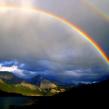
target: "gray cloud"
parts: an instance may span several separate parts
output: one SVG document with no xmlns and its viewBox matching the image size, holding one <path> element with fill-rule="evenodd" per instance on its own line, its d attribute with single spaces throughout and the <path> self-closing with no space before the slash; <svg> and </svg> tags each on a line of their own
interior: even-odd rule
<svg viewBox="0 0 109 109">
<path fill-rule="evenodd" d="M 108 13 L 109 11 L 108 7 L 109 3 L 108 0 L 107 1 L 101 0 L 69 0 L 53 0 L 55 1 L 47 0 L 36 0 L 36 8 L 39 7 L 37 8 L 41 9 L 45 11 L 48 11 L 54 14 L 65 18 L 71 22 L 79 26 L 79 27 L 90 35 L 104 50 L 107 54 L 108 55 L 109 55 L 108 48 L 109 50 L 109 46 L 108 42 L 109 38 L 108 36 L 109 32 L 109 19 L 108 21 L 95 11 L 93 7 L 91 7 L 84 1 L 88 1 L 90 5 L 90 2 L 92 2 L 96 3 L 96 6 L 100 6 L 103 12 Z"/>
<path fill-rule="evenodd" d="M 87 41 L 79 34 L 78 33 L 67 26 L 57 21 L 52 17 L 39 13 L 35 14 L 29 13 L 25 13 L 20 11 L 10 10 L 11 11 L 1 12 L 0 17 L 0 59 L 1 63 L 7 61 L 11 61 L 15 60 L 26 65 L 27 66 L 21 69 L 20 67 L 15 73 L 29 76 L 34 74 L 35 75 L 39 73 L 45 72 L 45 71 L 50 75 L 54 74 L 69 80 L 69 76 L 70 74 L 70 79 L 76 79 L 76 81 L 81 81 L 85 79 L 90 77 L 91 79 L 100 77 L 103 75 L 101 74 L 96 76 L 96 70 L 92 70 L 94 73 L 87 71 L 87 69 L 101 69 L 100 73 L 102 70 L 106 72 L 105 75 L 107 74 L 107 71 L 109 71 L 108 66 L 103 59 L 92 45 L 90 45 L 88 41 Z"/>
</svg>

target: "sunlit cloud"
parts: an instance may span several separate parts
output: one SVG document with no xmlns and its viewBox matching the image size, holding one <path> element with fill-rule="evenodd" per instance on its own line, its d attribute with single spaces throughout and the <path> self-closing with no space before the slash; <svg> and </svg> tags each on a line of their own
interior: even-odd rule
<svg viewBox="0 0 109 109">
<path fill-rule="evenodd" d="M 22 7 L 33 7 L 34 6 L 34 2 L 36 6 L 36 1 L 34 0 L 0 0 L 0 5 L 5 5 L 3 6 L 7 5 L 5 6 L 10 5 L 14 5 Z"/>
<path fill-rule="evenodd" d="M 21 78 L 31 78 L 36 75 L 37 75 L 37 72 L 29 71 L 22 68 L 26 65 L 22 64 L 21 64 L 16 61 L 4 61 L 6 62 L 1 62 L 0 65 L 0 71 L 5 73 L 6 72 L 12 73 L 17 76 Z"/>
</svg>

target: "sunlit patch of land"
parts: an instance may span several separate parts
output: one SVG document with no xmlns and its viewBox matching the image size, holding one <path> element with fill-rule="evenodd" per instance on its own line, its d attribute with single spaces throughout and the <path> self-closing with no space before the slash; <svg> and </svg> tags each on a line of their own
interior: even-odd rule
<svg viewBox="0 0 109 109">
<path fill-rule="evenodd" d="M 4 80 L 2 79 L 4 79 L 3 76 L 7 77 L 5 76 L 7 75 L 2 75 L 4 74 L 2 73 L 0 77 L 3 77 L 1 78 L 0 79 L 0 90 L 5 91 L 3 92 L 13 93 L 20 94 L 26 96 L 51 96 L 57 94 L 61 92 L 63 92 L 66 90 L 62 88 L 51 82 L 47 80 L 45 80 L 41 81 L 40 85 L 37 85 L 22 81 L 23 82 L 15 83 L 11 83 L 11 84 Z M 9 79 L 9 75 L 8 74 L 8 78 L 4 78 L 7 79 Z M 10 79 L 12 78 L 12 75 L 10 75 L 11 78 Z M 5 74 L 5 71 L 4 73 Z"/>
</svg>

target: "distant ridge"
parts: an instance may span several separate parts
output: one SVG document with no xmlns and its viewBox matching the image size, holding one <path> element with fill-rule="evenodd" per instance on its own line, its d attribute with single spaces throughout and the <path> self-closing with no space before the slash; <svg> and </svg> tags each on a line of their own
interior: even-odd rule
<svg viewBox="0 0 109 109">
<path fill-rule="evenodd" d="M 81 84 L 78 86 L 73 87 L 62 93 L 55 95 L 58 96 L 85 96 L 89 97 L 94 96 L 109 96 L 109 79 L 103 81 L 102 82 L 89 84 Z"/>
</svg>

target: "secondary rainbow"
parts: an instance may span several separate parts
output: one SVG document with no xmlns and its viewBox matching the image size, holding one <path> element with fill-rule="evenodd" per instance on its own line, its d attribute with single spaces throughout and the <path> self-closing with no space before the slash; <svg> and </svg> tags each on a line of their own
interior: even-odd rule
<svg viewBox="0 0 109 109">
<path fill-rule="evenodd" d="M 24 7 L 9 5 L 2 6 L 4 5 L 0 6 L 0 11 L 3 11 L 4 12 L 8 10 L 13 9 L 13 10 L 16 9 L 20 10 L 23 11 L 21 10 L 28 11 L 29 11 L 33 13 L 39 13 L 53 17 L 54 19 L 64 24 L 73 30 L 77 32 L 86 40 L 93 46 L 102 57 L 105 61 L 108 65 L 109 63 L 109 59 L 105 52 L 103 50 L 99 45 L 100 44 L 98 44 L 86 33 L 82 31 L 81 30 L 79 27 L 75 26 L 75 25 L 64 18 L 57 16 L 49 12 L 41 10 L 42 9 L 39 9 L 31 7 L 26 7 L 22 6 Z"/>
<path fill-rule="evenodd" d="M 85 4 L 91 8 L 93 10 L 95 11 L 93 12 L 97 12 L 95 13 L 103 17 L 103 19 L 104 19 L 109 22 L 109 15 L 106 15 L 105 12 L 104 12 L 97 7 L 95 6 L 97 5 L 95 5 L 91 2 L 87 0 L 83 0 Z"/>
</svg>

